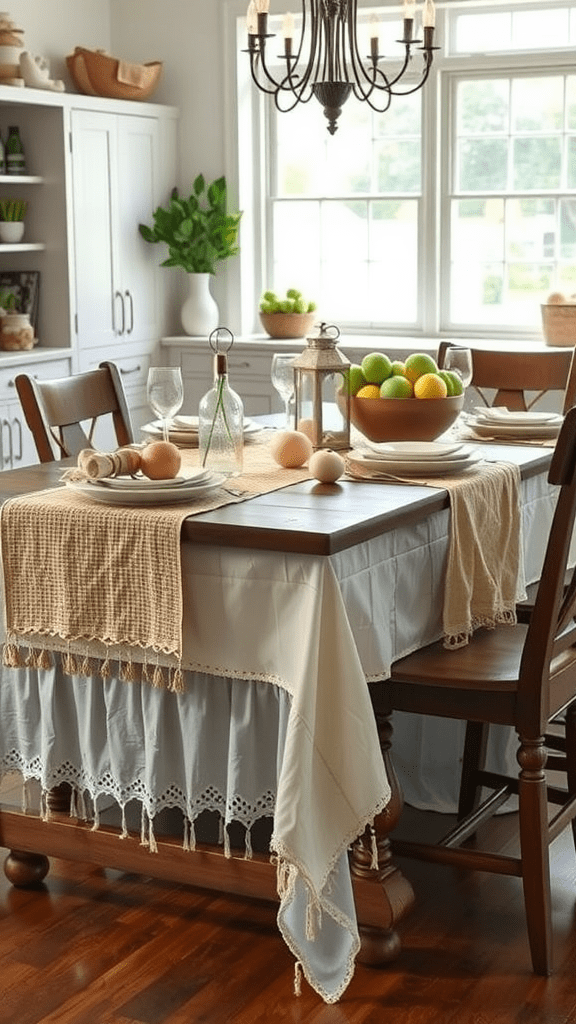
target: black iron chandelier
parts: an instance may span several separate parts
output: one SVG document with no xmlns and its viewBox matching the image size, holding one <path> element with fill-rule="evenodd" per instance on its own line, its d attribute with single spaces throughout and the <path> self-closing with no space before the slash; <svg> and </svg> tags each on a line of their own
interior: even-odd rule
<svg viewBox="0 0 576 1024">
<path fill-rule="evenodd" d="M 275 78 L 266 62 L 266 41 L 275 36 L 267 31 L 270 0 L 250 0 L 247 16 L 248 48 L 252 78 L 259 90 L 273 96 L 276 108 L 284 113 L 315 96 L 321 104 L 328 121 L 328 130 L 333 136 L 338 126 L 337 121 L 344 104 L 351 94 L 379 112 L 386 112 L 394 96 L 416 92 L 427 80 L 433 60 L 435 15 L 434 0 L 424 0 L 422 15 L 422 41 L 414 37 L 416 0 L 403 0 L 403 38 L 397 41 L 405 48 L 401 67 L 389 77 L 380 66 L 383 56 L 379 51 L 377 18 L 372 16 L 370 28 L 370 54 L 363 59 L 359 53 L 357 33 L 357 0 L 301 0 L 301 30 L 298 48 L 294 48 L 294 16 L 288 12 L 283 19 L 284 52 L 279 58 L 282 62 L 282 72 Z M 418 82 L 410 88 L 395 89 L 411 65 L 415 48 L 422 52 L 422 69 Z"/>
</svg>

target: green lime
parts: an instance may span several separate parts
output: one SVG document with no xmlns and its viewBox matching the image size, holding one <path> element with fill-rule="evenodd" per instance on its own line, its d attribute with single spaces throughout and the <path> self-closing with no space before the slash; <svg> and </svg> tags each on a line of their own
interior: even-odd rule
<svg viewBox="0 0 576 1024">
<path fill-rule="evenodd" d="M 463 382 L 457 372 L 448 370 L 443 372 L 449 379 L 452 383 L 453 390 L 450 393 L 455 396 L 461 396 L 464 392 Z M 447 387 L 449 382 L 446 379 Z"/>
<path fill-rule="evenodd" d="M 366 355 L 363 359 L 361 365 L 362 371 L 367 382 L 374 384 L 381 385 L 384 380 L 391 376 L 392 372 L 392 365 L 388 356 L 382 353 L 377 352 L 373 352 Z"/>
<path fill-rule="evenodd" d="M 447 393 L 448 397 L 453 397 L 455 393 L 454 386 L 455 388 L 454 382 L 449 371 L 439 370 L 438 374 L 444 381 L 446 385 L 447 389 Z"/>
<path fill-rule="evenodd" d="M 394 360 L 396 361 L 392 361 L 392 375 L 405 376 L 405 366 L 403 361 L 399 360 Z"/>
<path fill-rule="evenodd" d="M 434 359 L 429 355 L 425 353 L 415 353 L 408 356 L 405 362 L 405 373 L 409 380 L 414 383 L 419 377 L 425 374 L 432 373 L 437 374 L 438 368 Z"/>
<path fill-rule="evenodd" d="M 404 376 L 394 375 L 385 380 L 380 387 L 380 397 L 384 399 L 387 398 L 396 398 L 401 399 L 413 397 L 413 385 Z"/>
<path fill-rule="evenodd" d="M 352 364 L 346 372 L 345 377 L 349 393 L 351 397 L 355 396 L 360 388 L 364 386 L 367 382 L 359 364 Z"/>
</svg>

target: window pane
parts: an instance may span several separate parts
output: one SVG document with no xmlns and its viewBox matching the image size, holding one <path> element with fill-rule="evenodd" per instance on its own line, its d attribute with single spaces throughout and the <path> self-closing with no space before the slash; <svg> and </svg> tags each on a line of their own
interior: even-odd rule
<svg viewBox="0 0 576 1024">
<path fill-rule="evenodd" d="M 512 82 L 512 132 L 563 130 L 563 91 L 564 85 L 562 77 L 519 78 Z"/>
<path fill-rule="evenodd" d="M 556 225 L 555 204 L 553 200 L 526 199 L 509 199 L 506 204 L 506 258 L 511 261 L 528 260 L 554 259 L 555 251 L 555 235 Z"/>
<path fill-rule="evenodd" d="M 467 192 L 482 191 L 505 191 L 507 182 L 507 165 L 508 147 L 507 140 L 493 138 L 489 139 L 463 140 L 459 143 L 458 152 L 459 174 L 458 181 L 458 190 Z"/>
<path fill-rule="evenodd" d="M 509 11 L 466 14 L 454 13 L 454 52 L 459 53 L 492 53 L 509 51 L 558 49 L 574 45 L 576 29 L 575 9 L 548 6 L 539 10 L 513 10 Z"/>
<path fill-rule="evenodd" d="M 459 83 L 457 93 L 457 127 L 458 135 L 482 134 L 508 131 L 509 115 L 509 99 L 510 85 L 508 79 L 490 79 L 475 81 L 467 81 Z"/>
<path fill-rule="evenodd" d="M 560 187 L 561 179 L 561 141 L 559 137 L 533 137 L 529 138 L 519 138 L 514 141 L 513 154 L 513 187 L 519 191 L 546 189 L 556 189 Z"/>
<path fill-rule="evenodd" d="M 476 265 L 504 259 L 504 202 L 499 199 L 476 200 L 461 200 L 453 202 L 451 248 L 454 262 L 458 265 L 469 266 L 471 275 L 478 272 L 474 269 Z"/>
<path fill-rule="evenodd" d="M 490 52 L 500 49 L 509 49 L 511 45 L 511 35 L 512 17 L 510 12 L 503 13 L 474 14 L 470 15 L 463 14 L 456 17 L 455 51 L 463 53 Z"/>
</svg>

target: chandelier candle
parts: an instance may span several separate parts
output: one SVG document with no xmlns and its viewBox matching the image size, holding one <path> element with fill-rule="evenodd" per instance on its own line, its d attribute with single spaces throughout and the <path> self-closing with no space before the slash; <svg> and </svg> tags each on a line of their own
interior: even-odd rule
<svg viewBox="0 0 576 1024">
<path fill-rule="evenodd" d="M 404 47 L 404 58 L 396 74 L 386 74 L 380 65 L 384 58 L 380 53 L 377 16 L 371 15 L 369 28 L 370 54 L 364 58 L 359 53 L 357 27 L 358 18 L 357 0 L 301 0 L 300 40 L 294 47 L 295 20 L 290 12 L 284 16 L 282 30 L 284 38 L 283 70 L 275 77 L 266 62 L 266 41 L 274 36 L 268 33 L 269 0 L 250 0 L 247 13 L 248 51 L 252 78 L 258 89 L 272 97 L 279 112 L 289 112 L 300 102 L 307 102 L 313 94 L 323 107 L 330 135 L 336 132 L 343 105 L 351 94 L 381 114 L 389 108 L 393 96 L 407 95 L 420 89 L 428 78 L 433 59 L 434 46 L 435 10 L 433 0 L 424 0 L 422 15 L 423 41 L 414 38 L 415 0 L 403 0 L 403 38 L 397 42 Z M 421 51 L 423 60 L 420 81 L 408 88 L 397 88 L 411 64 L 414 47 Z"/>
</svg>

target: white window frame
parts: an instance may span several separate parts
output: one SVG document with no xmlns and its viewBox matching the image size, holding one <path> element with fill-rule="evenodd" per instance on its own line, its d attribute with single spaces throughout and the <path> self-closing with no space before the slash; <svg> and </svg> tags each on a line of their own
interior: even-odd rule
<svg viewBox="0 0 576 1024">
<path fill-rule="evenodd" d="M 441 0 L 437 5 L 437 40 L 441 48 L 436 54 L 430 78 L 422 91 L 423 112 L 422 129 L 422 193 L 419 228 L 420 240 L 418 259 L 419 277 L 417 323 L 415 327 L 348 325 L 348 333 L 419 338 L 500 338 L 508 340 L 542 339 L 539 329 L 493 327 L 479 324 L 463 327 L 449 322 L 450 224 L 454 90 L 460 77 L 478 77 L 485 73 L 517 74 L 553 70 L 574 73 L 573 50 L 521 51 L 484 55 L 452 53 L 450 9 L 465 10 L 470 13 L 509 8 L 509 4 L 485 0 Z M 269 235 L 270 204 L 261 197 L 269 196 L 268 165 L 264 158 L 269 100 L 251 83 L 247 55 L 241 51 L 246 47 L 245 18 L 246 3 L 235 0 L 223 0 L 227 16 L 228 52 L 234 47 L 233 64 L 237 74 L 228 80 L 228 121 L 232 130 L 228 131 L 227 169 L 231 180 L 237 180 L 240 206 L 244 211 L 241 239 L 240 270 L 234 305 L 238 305 L 241 334 L 260 333 L 257 311 L 262 287 L 268 286 L 270 268 L 266 240 Z M 519 6 L 537 9 L 547 6 L 547 0 L 516 0 Z M 323 113 L 318 105 L 318 131 L 326 131 Z M 553 0 L 553 6 L 574 7 L 574 0 Z M 359 6 L 372 8 L 378 4 L 358 0 Z M 235 139 L 236 151 L 231 150 Z"/>
</svg>

